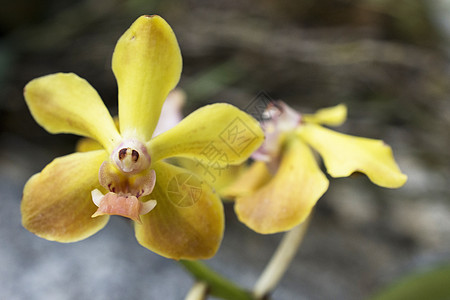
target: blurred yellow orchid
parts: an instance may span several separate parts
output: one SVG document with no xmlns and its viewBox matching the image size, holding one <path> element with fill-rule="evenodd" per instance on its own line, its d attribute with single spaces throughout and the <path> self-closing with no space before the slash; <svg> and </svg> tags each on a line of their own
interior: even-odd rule
<svg viewBox="0 0 450 300">
<path fill-rule="evenodd" d="M 342 104 L 334 107 L 322 109 L 311 115 L 298 113 L 283 102 L 279 101 L 269 105 L 264 114 L 267 121 L 262 123 L 266 136 L 264 144 L 253 155 L 255 162 L 232 184 L 223 191 L 224 196 L 235 197 L 235 210 L 240 220 L 255 231 L 264 234 L 286 231 L 291 229 L 305 220 L 318 200 L 327 190 L 329 182 L 320 169 L 311 148 L 315 150 L 321 155 L 328 173 L 333 177 L 346 177 L 355 172 L 365 173 L 372 182 L 382 187 L 395 188 L 402 186 L 408 178 L 400 171 L 394 160 L 391 148 L 379 140 L 350 136 L 327 129 L 320 125 L 338 126 L 346 120 L 347 108 Z"/>
<path fill-rule="evenodd" d="M 199 259 L 213 257 L 219 246 L 223 235 L 224 225 L 223 207 L 219 198 L 204 180 L 188 170 L 172 165 L 163 159 L 173 157 L 203 158 L 205 150 L 213 146 L 221 155 L 219 161 L 210 162 L 224 166 L 243 163 L 263 142 L 263 133 L 257 121 L 247 114 L 228 104 L 214 104 L 198 109 L 172 128 L 158 135 L 154 134 L 164 101 L 169 93 L 178 83 L 182 67 L 181 53 L 175 36 L 169 25 L 160 16 L 142 16 L 136 20 L 118 41 L 112 58 L 112 68 L 117 81 L 119 93 L 119 129 L 116 125 L 96 91 L 83 79 L 74 74 L 54 74 L 34 79 L 26 85 L 24 93 L 27 104 L 35 120 L 50 133 L 71 133 L 87 137 L 97 141 L 101 148 L 88 142 L 80 146 L 84 151 L 57 158 L 39 173 L 32 176 L 25 185 L 21 207 L 23 226 L 42 238 L 63 242 L 73 242 L 87 238 L 105 226 L 110 215 L 121 215 L 134 220 L 136 237 L 141 245 L 165 257 L 176 259 Z"/>
</svg>

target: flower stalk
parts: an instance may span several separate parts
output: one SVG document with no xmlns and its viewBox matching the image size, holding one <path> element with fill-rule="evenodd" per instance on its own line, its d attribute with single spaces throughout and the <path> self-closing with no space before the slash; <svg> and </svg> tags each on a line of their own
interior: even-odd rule
<svg viewBox="0 0 450 300">
<path fill-rule="evenodd" d="M 199 281 L 202 281 L 208 285 L 208 291 L 210 295 L 224 299 L 229 300 L 255 300 L 251 293 L 243 289 L 227 279 L 222 276 L 211 269 L 206 265 L 200 261 L 196 261 L 180 260 L 180 264 Z"/>
<path fill-rule="evenodd" d="M 274 290 L 285 273 L 296 254 L 298 249 L 302 242 L 308 228 L 311 216 L 302 223 L 285 234 L 279 245 L 254 287 L 253 292 L 248 292 L 222 276 L 211 269 L 205 264 L 198 261 L 179 260 L 180 264 L 200 282 L 207 285 L 209 294 L 223 299 L 234 300 L 254 300 L 265 299 L 270 292 Z"/>
<path fill-rule="evenodd" d="M 208 286 L 205 282 L 201 281 L 197 281 L 192 287 L 185 298 L 185 300 L 205 300 L 207 295 L 208 290 Z"/>
<path fill-rule="evenodd" d="M 262 299 L 276 287 L 288 268 L 302 242 L 307 230 L 311 217 L 309 217 L 301 224 L 295 227 L 284 235 L 278 247 L 254 287 L 253 292 L 256 299 Z"/>
</svg>

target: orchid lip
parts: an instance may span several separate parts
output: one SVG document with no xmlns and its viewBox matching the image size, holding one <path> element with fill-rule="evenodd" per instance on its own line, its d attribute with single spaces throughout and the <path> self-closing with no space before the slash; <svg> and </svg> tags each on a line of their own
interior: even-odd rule
<svg viewBox="0 0 450 300">
<path fill-rule="evenodd" d="M 118 169 L 115 164 L 108 161 L 104 161 L 99 170 L 99 182 L 103 187 L 109 191 L 105 195 L 97 189 L 91 191 L 92 200 L 98 208 L 92 217 L 104 215 L 120 215 L 131 219 L 141 224 L 140 216 L 149 212 L 156 206 L 156 201 L 152 200 L 144 202 L 140 198 L 148 195 L 152 192 L 156 182 L 156 175 L 155 170 L 148 169 L 136 174 L 125 173 Z M 128 150 L 123 151 L 118 151 L 118 155 L 122 158 L 128 155 Z M 137 161 L 139 157 L 135 154 L 131 153 L 131 158 Z"/>
<path fill-rule="evenodd" d="M 142 215 L 149 213 L 156 206 L 157 202 L 156 200 L 151 200 L 144 202 L 140 200 L 135 196 L 131 195 L 123 195 L 110 192 L 104 195 L 97 189 L 96 189 L 91 192 L 93 202 L 98 208 L 92 216 L 93 218 L 98 216 L 105 215 L 118 215 L 129 218 L 134 221 L 140 224 L 142 223 L 140 217 Z"/>
</svg>

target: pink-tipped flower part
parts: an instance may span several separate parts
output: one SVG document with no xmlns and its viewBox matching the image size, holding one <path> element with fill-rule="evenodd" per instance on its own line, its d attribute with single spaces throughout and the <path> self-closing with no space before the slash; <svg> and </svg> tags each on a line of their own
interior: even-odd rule
<svg viewBox="0 0 450 300">
<path fill-rule="evenodd" d="M 277 101 L 269 104 L 263 114 L 264 121 L 260 122 L 265 134 L 265 141 L 259 149 L 252 154 L 253 159 L 269 163 L 277 160 L 280 151 L 279 146 L 283 133 L 290 131 L 297 128 L 301 121 L 301 114 L 294 110 L 282 101 Z"/>
<path fill-rule="evenodd" d="M 99 207 L 92 217 L 108 214 L 109 215 L 120 215 L 141 223 L 139 215 L 145 214 L 149 212 L 155 207 L 157 202 L 154 200 L 144 202 L 139 199 L 142 197 L 148 195 L 152 192 L 156 182 L 156 175 L 154 170 L 145 170 L 140 173 L 134 175 L 124 174 L 111 163 L 105 161 L 100 168 L 99 175 L 99 181 L 102 186 L 109 191 L 105 196 L 97 189 L 91 192 L 93 202 Z"/>
</svg>

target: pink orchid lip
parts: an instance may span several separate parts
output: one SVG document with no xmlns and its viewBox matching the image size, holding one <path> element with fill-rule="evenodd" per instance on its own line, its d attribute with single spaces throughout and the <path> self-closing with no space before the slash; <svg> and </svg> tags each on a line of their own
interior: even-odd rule
<svg viewBox="0 0 450 300">
<path fill-rule="evenodd" d="M 293 130 L 301 124 L 301 114 L 290 107 L 282 101 L 277 101 L 269 103 L 269 104 L 263 114 L 265 118 L 261 125 L 265 134 L 265 140 L 262 146 L 252 154 L 252 159 L 263 161 L 269 163 L 277 160 L 279 149 L 279 140 L 283 133 Z"/>
<path fill-rule="evenodd" d="M 103 215 L 118 215 L 129 218 L 137 223 L 142 224 L 140 216 L 146 214 L 152 210 L 156 205 L 158 201 L 152 200 L 145 202 L 140 201 L 136 196 L 130 195 L 120 195 L 112 192 L 108 192 L 105 196 L 97 189 L 96 189 L 91 192 L 93 201 L 98 207 L 97 211 L 91 216 L 92 218 Z"/>
<path fill-rule="evenodd" d="M 96 217 L 102 215 L 120 215 L 131 219 L 141 224 L 140 216 L 149 212 L 156 206 L 156 200 L 152 200 L 144 202 L 138 199 L 144 196 L 148 195 L 152 192 L 156 182 L 156 174 L 154 170 L 146 170 L 138 174 L 124 174 L 112 163 L 105 161 L 100 168 L 99 173 L 99 181 L 102 186 L 109 191 L 105 196 L 97 188 L 91 192 L 93 202 L 99 208 L 91 217 Z"/>
</svg>

